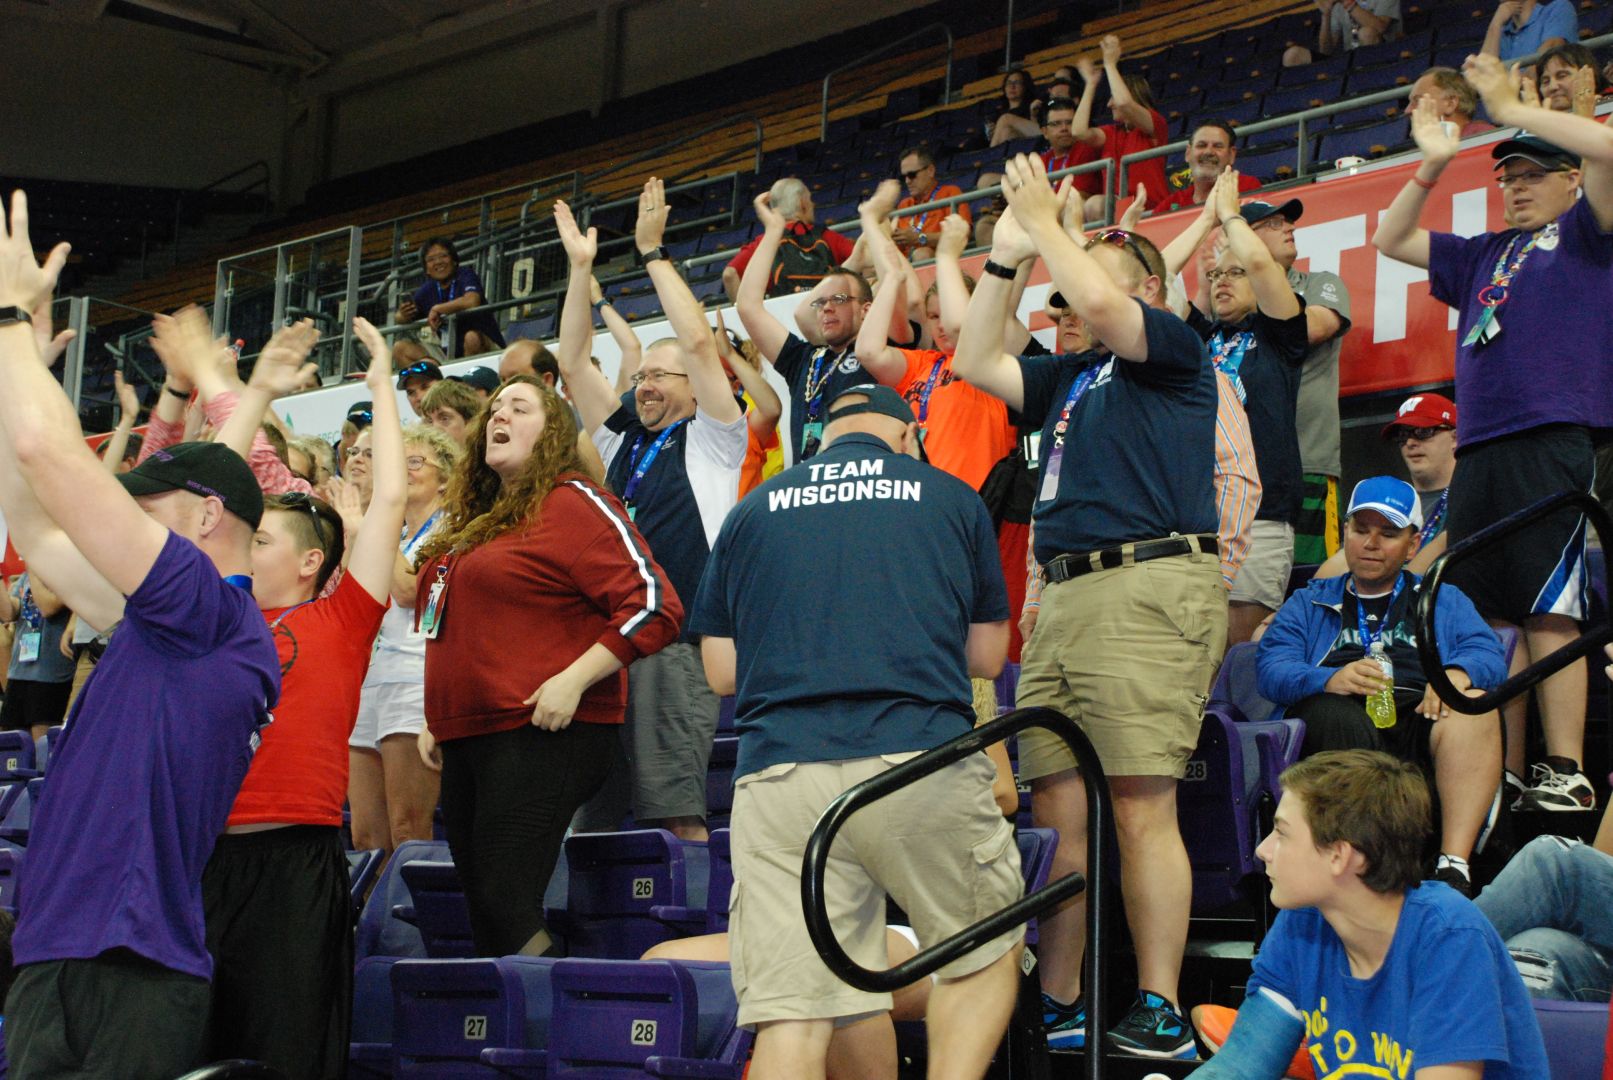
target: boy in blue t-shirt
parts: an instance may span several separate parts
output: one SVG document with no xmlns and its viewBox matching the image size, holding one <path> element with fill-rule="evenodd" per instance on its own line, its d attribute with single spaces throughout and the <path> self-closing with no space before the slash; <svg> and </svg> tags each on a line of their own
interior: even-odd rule
<svg viewBox="0 0 1613 1080">
<path fill-rule="evenodd" d="M 1288 769 L 1280 778 L 1284 792 L 1272 830 L 1257 850 L 1271 880 L 1273 903 L 1282 910 L 1261 948 L 1236 1023 L 1220 1052 L 1194 1077 L 1280 1080 L 1302 1039 L 1317 1076 L 1348 1073 L 1420 1080 L 1522 1080 L 1550 1075 L 1543 1043 L 1526 991 L 1499 935 L 1470 902 L 1441 882 L 1420 883 L 1422 851 L 1431 826 L 1430 795 L 1419 769 L 1378 751 L 1352 750 L 1320 753 Z"/>
</svg>

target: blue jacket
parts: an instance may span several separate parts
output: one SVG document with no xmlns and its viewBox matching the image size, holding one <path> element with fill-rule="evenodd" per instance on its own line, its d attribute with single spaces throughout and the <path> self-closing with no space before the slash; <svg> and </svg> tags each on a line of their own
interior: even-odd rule
<svg viewBox="0 0 1613 1080">
<path fill-rule="evenodd" d="M 1338 640 L 1341 627 L 1344 589 L 1350 575 L 1311 581 L 1309 585 L 1288 598 L 1259 643 L 1257 653 L 1258 692 L 1284 708 L 1321 691 L 1337 669 L 1319 666 Z M 1492 689 L 1507 678 L 1505 655 L 1497 635 L 1481 618 L 1470 600 L 1454 586 L 1442 586 L 1436 611 L 1437 635 L 1444 667 L 1462 669 L 1477 689 Z M 1416 586 L 1421 579 L 1404 571 Z"/>
</svg>

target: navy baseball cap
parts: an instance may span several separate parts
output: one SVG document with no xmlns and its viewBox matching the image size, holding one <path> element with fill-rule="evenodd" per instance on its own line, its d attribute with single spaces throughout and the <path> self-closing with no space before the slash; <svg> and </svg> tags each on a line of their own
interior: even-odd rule
<svg viewBox="0 0 1613 1080">
<path fill-rule="evenodd" d="M 478 366 L 465 373 L 449 376 L 449 378 L 490 394 L 497 390 L 501 383 L 497 372 L 485 366 Z"/>
<path fill-rule="evenodd" d="M 373 422 L 373 402 L 369 400 L 354 402 L 347 412 L 345 419 L 360 429 L 370 426 Z"/>
<path fill-rule="evenodd" d="M 890 387 L 870 383 L 856 385 L 843 390 L 830 402 L 827 421 L 832 422 L 843 417 L 865 413 L 874 413 L 898 420 L 905 424 L 913 423 L 916 419 L 911 406 L 903 397 Z M 865 396 L 866 402 L 838 404 L 849 395 Z"/>
<path fill-rule="evenodd" d="M 1291 223 L 1298 221 L 1303 214 L 1303 203 L 1298 199 L 1290 199 L 1283 203 L 1276 205 L 1260 200 L 1252 201 L 1242 205 L 1240 214 L 1245 221 L 1252 226 L 1276 214 L 1280 214 Z"/>
<path fill-rule="evenodd" d="M 405 390 L 409 381 L 415 378 L 426 378 L 432 382 L 439 381 L 444 377 L 439 365 L 431 360 L 421 360 L 400 369 L 397 374 L 396 389 Z"/>
<path fill-rule="evenodd" d="M 225 509 L 255 529 L 261 524 L 264 508 L 263 494 L 258 482 L 245 460 L 227 446 L 213 442 L 184 442 L 155 451 L 130 471 L 119 475 L 118 479 L 132 496 L 156 495 L 178 490 L 221 499 Z"/>
<path fill-rule="evenodd" d="M 1492 151 L 1492 158 L 1499 168 L 1512 158 L 1522 158 L 1549 170 L 1577 169 L 1581 167 L 1581 157 L 1539 137 L 1528 134 L 1521 134 L 1513 138 L 1497 144 Z"/>
<path fill-rule="evenodd" d="M 1420 502 L 1416 492 L 1408 482 L 1390 476 L 1379 476 L 1360 481 L 1353 490 L 1346 516 L 1352 516 L 1360 510 L 1372 510 L 1381 514 L 1398 528 L 1412 526 L 1420 528 L 1423 522 Z"/>
</svg>

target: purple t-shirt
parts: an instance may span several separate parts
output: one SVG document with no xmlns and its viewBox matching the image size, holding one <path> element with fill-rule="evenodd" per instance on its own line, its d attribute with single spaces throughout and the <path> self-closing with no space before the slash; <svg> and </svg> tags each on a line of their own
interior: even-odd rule
<svg viewBox="0 0 1613 1080">
<path fill-rule="evenodd" d="M 224 581 L 212 561 L 190 542 L 172 533 L 148 574 L 126 603 L 125 614 L 52 751 L 45 788 L 33 812 L 31 834 L 18 885 L 19 918 L 12 947 L 17 965 L 95 956 L 120 946 L 175 971 L 210 979 L 213 966 L 206 945 L 200 880 L 256 748 L 258 732 L 279 692 L 279 664 L 267 625 L 250 591 Z"/>
<path fill-rule="evenodd" d="M 1532 237 L 1515 229 L 1467 238 L 1445 233 L 1430 234 L 1430 295 L 1460 311 L 1455 368 L 1456 399 L 1459 406 L 1457 438 L 1464 450 L 1496 437 L 1554 423 L 1613 429 L 1613 347 L 1613 312 L 1607 301 L 1613 294 L 1613 234 L 1602 232 L 1587 201 L 1582 198 L 1552 225 L 1548 225 L 1513 280 L 1508 297 L 1495 311 L 1503 331 L 1488 344 L 1461 344 L 1484 311 L 1477 295 L 1492 282 L 1496 265 L 1516 238 L 1508 266 Z"/>
</svg>

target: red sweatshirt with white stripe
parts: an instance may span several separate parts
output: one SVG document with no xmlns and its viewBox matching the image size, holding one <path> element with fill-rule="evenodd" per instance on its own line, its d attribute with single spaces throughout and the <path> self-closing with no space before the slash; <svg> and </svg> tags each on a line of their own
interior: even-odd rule
<svg viewBox="0 0 1613 1080">
<path fill-rule="evenodd" d="M 530 722 L 532 707 L 523 701 L 596 643 L 604 645 L 626 665 L 677 640 L 684 606 L 616 497 L 581 476 L 567 474 L 544 499 L 537 520 L 467 552 L 443 555 L 423 565 L 419 573 L 416 613 L 426 612 L 432 584 L 442 581 L 437 636 L 426 644 L 425 709 L 429 730 L 440 741 L 513 729 Z M 601 680 L 583 693 L 573 721 L 610 724 L 624 722 L 626 670 Z"/>
</svg>

